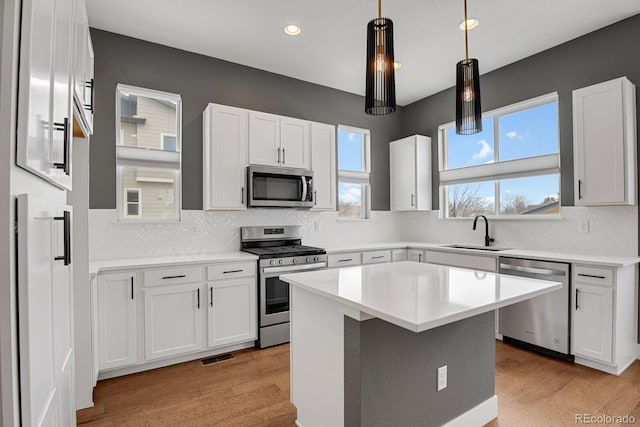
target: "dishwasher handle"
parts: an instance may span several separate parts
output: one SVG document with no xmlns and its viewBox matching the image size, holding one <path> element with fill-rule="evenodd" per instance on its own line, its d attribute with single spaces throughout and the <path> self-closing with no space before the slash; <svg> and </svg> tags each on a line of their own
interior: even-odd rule
<svg viewBox="0 0 640 427">
<path fill-rule="evenodd" d="M 525 273 L 544 275 L 557 276 L 565 276 L 566 272 L 562 270 L 548 269 L 547 268 L 529 267 L 519 266 L 500 262 L 500 270 L 507 270 L 520 272 Z"/>
</svg>

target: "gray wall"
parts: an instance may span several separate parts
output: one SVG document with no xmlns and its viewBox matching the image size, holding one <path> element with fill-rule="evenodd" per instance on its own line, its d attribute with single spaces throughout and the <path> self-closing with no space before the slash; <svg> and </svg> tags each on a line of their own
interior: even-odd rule
<svg viewBox="0 0 640 427">
<path fill-rule="evenodd" d="M 481 76 L 482 110 L 486 111 L 555 91 L 559 92 L 559 112 L 561 169 L 561 204 L 567 206 L 573 205 L 573 177 L 572 90 L 626 75 L 633 84 L 640 85 L 640 57 L 637 53 L 640 39 L 640 14 L 627 19 Z M 407 106 L 402 111 L 402 132 L 404 136 L 417 133 L 432 136 L 433 172 L 433 209 L 439 207 L 438 185 L 437 126 L 455 120 L 454 88 L 449 89 Z M 478 59 L 482 72 L 482 58 Z M 640 95 L 637 100 L 640 112 Z"/>
<path fill-rule="evenodd" d="M 209 102 L 218 103 L 332 124 L 343 124 L 370 129 L 372 145 L 372 209 L 377 210 L 389 210 L 389 184 L 388 143 L 400 133 L 401 111 L 386 117 L 375 117 L 364 115 L 364 98 L 359 96 L 252 68 L 100 30 L 91 29 L 95 53 L 96 110 L 93 136 L 91 140 L 91 155 L 90 208 L 111 209 L 116 208 L 115 167 L 115 91 L 117 82 L 181 94 L 183 103 L 183 209 L 202 209 L 202 113 Z"/>
<path fill-rule="evenodd" d="M 344 316 L 344 363 L 345 427 L 421 426 L 425 427 L 440 426 L 495 395 L 495 312 L 491 311 L 476 316 L 419 333 L 412 332 L 379 319 L 375 319 L 359 322 Z M 448 375 L 447 388 L 437 392 L 437 368 L 447 364 Z"/>
</svg>

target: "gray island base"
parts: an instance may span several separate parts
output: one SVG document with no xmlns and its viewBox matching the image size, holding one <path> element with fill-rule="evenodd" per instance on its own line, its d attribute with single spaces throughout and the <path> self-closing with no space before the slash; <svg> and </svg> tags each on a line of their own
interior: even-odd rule
<svg viewBox="0 0 640 427">
<path fill-rule="evenodd" d="M 482 426 L 497 417 L 497 400 L 494 387 L 495 357 L 495 309 L 559 289 L 560 283 L 426 264 L 402 262 L 390 264 L 282 275 L 281 279 L 291 284 L 291 400 L 297 410 L 296 424 L 300 427 L 369 427 L 384 426 L 421 427 L 430 426 L 465 427 Z M 447 371 L 447 386 L 438 391 L 438 369 L 445 366 Z"/>
</svg>

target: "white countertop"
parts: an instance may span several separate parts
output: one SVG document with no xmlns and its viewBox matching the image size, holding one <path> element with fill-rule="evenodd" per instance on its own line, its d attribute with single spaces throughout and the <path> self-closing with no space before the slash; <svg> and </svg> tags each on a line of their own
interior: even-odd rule
<svg viewBox="0 0 640 427">
<path fill-rule="evenodd" d="M 125 269 L 132 269 L 156 267 L 165 267 L 178 266 L 186 264 L 201 263 L 208 263 L 240 261 L 254 261 L 259 258 L 255 255 L 240 251 L 234 251 L 230 252 L 218 252 L 218 253 L 164 256 L 101 260 L 90 262 L 89 269 L 90 274 L 95 274 L 110 271 L 115 271 Z"/>
<path fill-rule="evenodd" d="M 447 247 L 450 243 L 408 242 L 381 242 L 379 243 L 369 243 L 348 245 L 330 246 L 325 248 L 328 253 L 333 253 L 374 250 L 389 249 L 414 248 L 419 249 L 430 249 L 458 253 L 462 253 L 485 256 L 496 257 L 502 256 L 543 260 L 562 262 L 577 263 L 613 267 L 623 267 L 635 264 L 640 263 L 640 257 L 632 256 L 620 256 L 598 255 L 566 253 L 537 250 L 515 249 L 508 249 L 497 251 L 486 251 L 482 250 L 453 248 Z"/>
<path fill-rule="evenodd" d="M 420 332 L 467 318 L 562 288 L 560 283 L 430 264 L 406 261 L 401 262 L 316 271 L 282 275 L 280 279 L 370 315 L 415 332 Z"/>
</svg>

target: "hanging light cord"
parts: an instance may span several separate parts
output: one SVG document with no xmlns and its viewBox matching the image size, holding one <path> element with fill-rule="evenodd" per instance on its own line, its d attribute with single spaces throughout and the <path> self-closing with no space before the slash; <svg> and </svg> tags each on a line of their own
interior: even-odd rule
<svg viewBox="0 0 640 427">
<path fill-rule="evenodd" d="M 467 2 L 468 1 L 464 0 L 464 18 L 465 38 L 465 54 L 467 62 L 469 58 L 468 51 L 468 30 L 467 9 Z"/>
<path fill-rule="evenodd" d="M 378 0 L 378 18 L 382 18 L 381 7 L 381 0 Z"/>
</svg>

